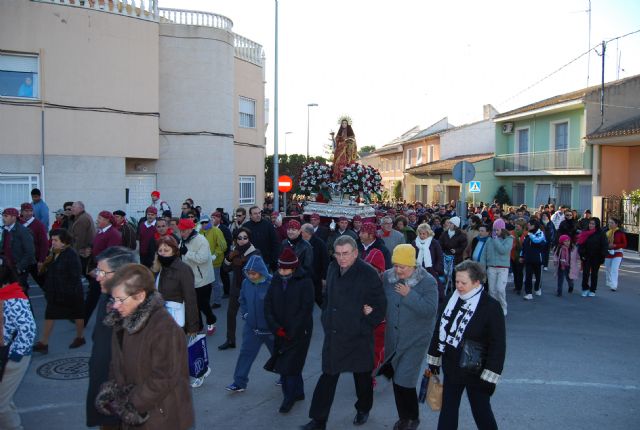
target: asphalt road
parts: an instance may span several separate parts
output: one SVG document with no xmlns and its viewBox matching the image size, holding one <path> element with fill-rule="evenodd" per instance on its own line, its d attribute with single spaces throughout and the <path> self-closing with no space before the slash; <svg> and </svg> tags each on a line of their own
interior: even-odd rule
<svg viewBox="0 0 640 430">
<path fill-rule="evenodd" d="M 555 297 L 555 276 L 551 270 L 543 273 L 543 295 L 528 303 L 508 289 L 509 314 L 507 318 L 507 357 L 502 379 L 491 401 L 500 429 L 557 429 L 574 430 L 597 429 L 619 430 L 640 429 L 640 260 L 627 259 L 623 262 L 618 293 L 604 288 L 604 272 L 600 274 L 600 287 L 595 298 L 581 298 L 578 285 L 574 294 Z M 216 347 L 224 341 L 224 307 L 216 312 L 219 318 L 218 333 L 208 338 L 212 372 L 202 387 L 193 391 L 198 429 L 295 429 L 306 422 L 311 395 L 319 374 L 322 333 L 316 308 L 316 326 L 304 374 L 307 400 L 297 403 L 287 416 L 277 412 L 282 399 L 280 388 L 274 385 L 276 378 L 261 368 L 268 358 L 266 350 L 261 351 L 251 372 L 248 389 L 242 393 L 229 393 L 223 388 L 231 382 L 238 350 L 218 351 Z M 55 360 L 89 356 L 93 322 L 88 326 L 87 345 L 73 351 L 67 348 L 74 336 L 74 326 L 66 321 L 58 321 L 54 329 L 48 355 L 35 355 L 29 370 L 15 397 L 26 430 L 72 430 L 85 428 L 85 402 L 87 379 L 51 380 L 38 375 L 37 369 Z M 369 422 L 362 428 L 373 429 L 391 429 L 397 418 L 391 384 L 379 378 Z M 332 429 L 350 429 L 354 414 L 355 392 L 351 376 L 343 375 L 340 380 L 328 427 Z M 435 428 L 438 414 L 421 405 L 421 429 Z M 475 429 L 467 400 L 463 399 L 460 415 L 460 429 Z M 45 303 L 38 288 L 33 288 L 33 307 L 41 328 Z M 56 369 L 72 375 L 83 368 L 72 360 L 70 364 Z"/>
</svg>

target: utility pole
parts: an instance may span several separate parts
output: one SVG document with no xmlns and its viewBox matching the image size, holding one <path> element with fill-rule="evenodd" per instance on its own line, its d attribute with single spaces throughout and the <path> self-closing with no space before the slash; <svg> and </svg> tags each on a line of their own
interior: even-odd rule
<svg viewBox="0 0 640 430">
<path fill-rule="evenodd" d="M 604 122 L 604 104 L 605 82 L 605 60 L 606 42 L 602 40 L 602 51 L 601 55 L 602 57 L 602 61 L 601 92 L 600 103 L 601 121 L 601 127 Z"/>
</svg>

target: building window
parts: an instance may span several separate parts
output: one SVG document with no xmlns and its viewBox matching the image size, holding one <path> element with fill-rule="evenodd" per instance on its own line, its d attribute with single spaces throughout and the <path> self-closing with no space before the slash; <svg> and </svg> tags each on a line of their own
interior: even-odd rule
<svg viewBox="0 0 640 430">
<path fill-rule="evenodd" d="M 515 158 L 514 162 L 515 166 L 515 170 L 521 171 L 525 171 L 529 170 L 529 128 L 522 128 L 516 130 L 516 134 L 515 151 L 518 154 Z"/>
<path fill-rule="evenodd" d="M 37 55 L 21 55 L 0 53 L 0 96 L 9 97 L 34 98 L 35 99 L 39 98 L 39 68 Z"/>
<path fill-rule="evenodd" d="M 239 111 L 240 119 L 239 123 L 240 127 L 247 128 L 256 128 L 256 104 L 255 100 L 243 97 L 239 97 Z"/>
<path fill-rule="evenodd" d="M 405 168 L 407 168 L 411 167 L 412 155 L 413 150 L 412 149 L 408 149 L 406 155 L 406 163 Z"/>
<path fill-rule="evenodd" d="M 551 192 L 551 184 L 537 184 L 535 196 L 534 200 L 534 204 L 536 208 L 541 205 L 545 205 L 550 202 Z"/>
<path fill-rule="evenodd" d="M 239 205 L 250 205 L 255 204 L 256 198 L 256 176 L 239 176 Z"/>
<path fill-rule="evenodd" d="M 8 208 L 10 207 L 19 208 L 22 203 L 31 201 L 31 197 L 30 193 L 33 188 L 39 188 L 39 176 L 34 174 L 12 175 L 0 174 L 0 203 L 0 209 Z"/>
<path fill-rule="evenodd" d="M 418 165 L 422 163 L 422 147 L 418 147 L 417 150 L 416 165 Z"/>
<path fill-rule="evenodd" d="M 590 183 L 588 184 L 579 184 L 579 211 L 582 212 L 587 209 L 592 209 L 592 188 Z"/>
<path fill-rule="evenodd" d="M 399 156 L 397 157 L 395 157 L 395 168 L 396 170 L 400 170 L 401 162 L 401 157 Z"/>
<path fill-rule="evenodd" d="M 434 161 L 434 154 L 435 146 L 433 145 L 429 145 L 428 148 L 427 162 L 430 163 Z"/>
<path fill-rule="evenodd" d="M 568 148 L 568 130 L 569 126 L 567 121 L 562 122 L 554 123 L 552 125 L 553 136 L 552 140 L 554 143 L 556 151 L 566 151 Z"/>
<path fill-rule="evenodd" d="M 557 195 L 558 197 L 556 206 L 563 205 L 570 207 L 572 207 L 571 201 L 572 199 L 572 188 L 571 184 L 557 184 Z"/>
<path fill-rule="evenodd" d="M 523 183 L 513 183 L 512 190 L 512 200 L 514 205 L 520 205 L 525 203 L 525 184 Z"/>
<path fill-rule="evenodd" d="M 421 185 L 415 185 L 414 188 L 414 199 L 412 200 L 416 201 L 420 200 L 421 192 Z"/>
</svg>

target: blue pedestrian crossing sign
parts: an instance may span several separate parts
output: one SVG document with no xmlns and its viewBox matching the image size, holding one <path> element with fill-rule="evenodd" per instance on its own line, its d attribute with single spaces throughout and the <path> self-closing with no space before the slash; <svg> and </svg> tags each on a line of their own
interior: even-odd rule
<svg viewBox="0 0 640 430">
<path fill-rule="evenodd" d="M 469 192 L 472 193 L 480 193 L 481 191 L 481 181 L 470 181 L 469 184 Z"/>
</svg>

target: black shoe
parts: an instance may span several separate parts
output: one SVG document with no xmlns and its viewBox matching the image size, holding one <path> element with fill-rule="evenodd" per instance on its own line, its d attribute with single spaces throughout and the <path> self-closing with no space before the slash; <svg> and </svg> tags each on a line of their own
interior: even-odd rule
<svg viewBox="0 0 640 430">
<path fill-rule="evenodd" d="M 393 430 L 404 430 L 406 427 L 408 420 L 403 419 L 399 419 L 394 425 Z"/>
<path fill-rule="evenodd" d="M 514 289 L 515 294 L 519 295 L 521 294 L 521 290 Z"/>
<path fill-rule="evenodd" d="M 306 395 L 302 394 L 301 395 L 294 397 L 294 401 L 301 401 L 305 400 L 305 396 Z"/>
<path fill-rule="evenodd" d="M 420 420 L 418 419 L 414 420 L 407 420 L 406 423 L 405 427 L 401 428 L 404 430 L 417 430 L 420 423 Z"/>
<path fill-rule="evenodd" d="M 353 424 L 358 426 L 366 423 L 370 414 L 367 412 L 359 412 L 359 410 L 354 418 L 353 423 Z"/>
<path fill-rule="evenodd" d="M 573 288 L 571 285 L 568 289 L 568 293 L 572 293 L 573 292 Z"/>
<path fill-rule="evenodd" d="M 212 310 L 213 309 L 216 309 L 221 308 L 221 304 L 213 303 L 215 304 L 211 305 Z"/>
<path fill-rule="evenodd" d="M 285 414 L 289 412 L 292 408 L 295 402 L 295 400 L 289 399 L 284 399 L 279 409 L 279 413 Z"/>
<path fill-rule="evenodd" d="M 218 347 L 219 350 L 223 350 L 232 349 L 236 347 L 235 343 L 229 342 L 230 341 L 225 341 L 225 343 L 224 343 Z"/>
<path fill-rule="evenodd" d="M 326 430 L 326 423 L 313 419 L 310 422 L 303 426 L 301 426 L 301 430 Z"/>
</svg>

